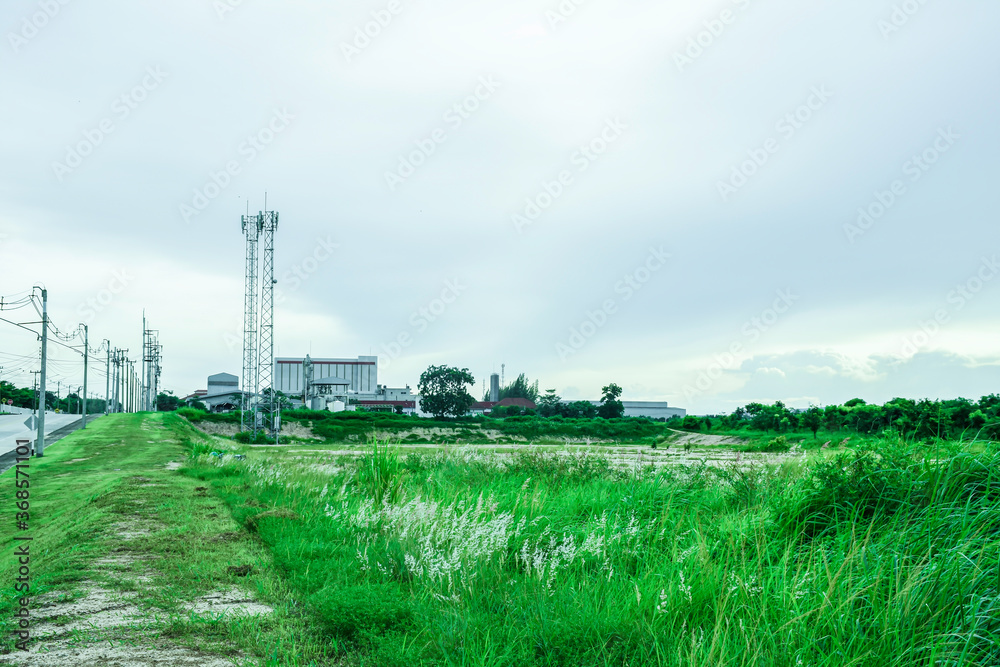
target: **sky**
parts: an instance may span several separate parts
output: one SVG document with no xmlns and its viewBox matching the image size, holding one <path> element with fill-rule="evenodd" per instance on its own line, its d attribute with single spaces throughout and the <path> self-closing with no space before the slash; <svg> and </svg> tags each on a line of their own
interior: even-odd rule
<svg viewBox="0 0 1000 667">
<path fill-rule="evenodd" d="M 610 381 L 623 386 L 623 400 L 660 400 L 697 414 L 727 412 L 752 400 L 825 405 L 851 399 L 980 397 L 1000 389 L 1000 231 L 997 220 L 1000 90 L 1000 5 L 992 0 L 689 1 L 511 0 L 501 3 L 395 0 L 335 4 L 310 0 L 105 0 L 7 0 L 0 11 L 0 85 L 4 91 L 0 173 L 0 294 L 7 298 L 45 285 L 53 324 L 65 332 L 87 323 L 93 348 L 105 340 L 139 358 L 143 311 L 164 347 L 162 386 L 182 396 L 205 387 L 209 373 L 241 373 L 244 257 L 241 214 L 277 210 L 275 338 L 279 357 L 379 355 L 381 384 L 414 386 L 432 363 L 469 368 L 480 385 L 503 364 L 508 382 L 521 372 L 568 399 L 596 399 Z M 0 378 L 30 385 L 39 350 L 34 334 L 0 321 Z M 49 381 L 76 386 L 83 381 L 80 355 L 55 345 Z M 39 319 L 32 310 L 0 313 L 14 323 Z M 103 393 L 102 367 L 95 365 L 91 392 Z"/>
</svg>

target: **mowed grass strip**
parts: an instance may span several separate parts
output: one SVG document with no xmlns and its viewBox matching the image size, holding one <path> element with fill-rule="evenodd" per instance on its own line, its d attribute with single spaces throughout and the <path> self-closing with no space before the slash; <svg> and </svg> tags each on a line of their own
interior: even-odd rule
<svg viewBox="0 0 1000 667">
<path fill-rule="evenodd" d="M 211 450 L 214 441 L 172 413 L 105 416 L 46 449 L 45 457 L 30 460 L 30 529 L 22 532 L 15 527 L 15 470 L 0 475 L 0 503 L 8 520 L 0 522 L 0 584 L 4 593 L 0 603 L 4 634 L 0 664 L 37 665 L 100 665 L 114 659 L 162 660 L 156 664 L 241 665 L 328 665 L 323 644 L 315 637 L 276 571 L 271 557 L 255 536 L 234 522 L 228 509 L 199 481 L 183 473 L 194 446 Z M 30 656 L 14 650 L 13 615 L 20 594 L 14 591 L 16 564 L 14 536 L 31 536 L 32 636 Z"/>
</svg>

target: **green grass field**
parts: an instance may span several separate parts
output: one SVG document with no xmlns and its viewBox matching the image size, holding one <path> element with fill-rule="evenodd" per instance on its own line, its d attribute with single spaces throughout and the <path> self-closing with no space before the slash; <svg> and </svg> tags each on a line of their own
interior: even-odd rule
<svg viewBox="0 0 1000 667">
<path fill-rule="evenodd" d="M 344 453 L 342 446 L 251 447 L 201 435 L 174 415 L 111 417 L 53 447 L 38 468 L 36 533 L 48 550 L 35 566 L 47 590 L 71 590 L 85 581 L 105 581 L 97 561 L 122 545 L 113 527 L 126 513 L 148 513 L 158 527 L 123 548 L 157 557 L 142 561 L 154 609 L 166 619 L 123 641 L 168 643 L 219 656 L 232 651 L 235 664 L 294 665 L 461 665 L 465 666 L 706 665 L 911 666 L 1000 665 L 1000 449 L 993 443 L 915 445 L 889 441 L 703 463 L 696 454 L 672 465 L 650 465 L 647 458 L 613 458 L 599 448 L 530 448 L 502 451 L 481 447 L 410 448 L 368 444 Z M 275 611 L 265 616 L 204 618 L 184 611 L 187 602 L 228 586 L 241 586 Z M 0 502 L 13 503 L 10 472 L 0 480 Z M 240 578 L 227 568 L 251 564 L 251 575 Z M 170 459 L 186 464 L 177 472 L 163 468 Z M 5 546 L 14 531 L 4 528 Z"/>
</svg>

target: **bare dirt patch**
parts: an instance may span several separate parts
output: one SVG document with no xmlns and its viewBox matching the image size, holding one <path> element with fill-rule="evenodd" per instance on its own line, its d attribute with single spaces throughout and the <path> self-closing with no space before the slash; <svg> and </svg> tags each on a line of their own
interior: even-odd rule
<svg viewBox="0 0 1000 667">
<path fill-rule="evenodd" d="M 79 648 L 69 641 L 62 641 L 48 645 L 49 653 L 30 653 L 24 657 L 19 657 L 17 662 L 8 662 L 0 655 L 0 664 L 18 665 L 22 667 L 231 667 L 234 663 L 229 659 L 210 655 L 160 642 L 152 646 L 130 646 L 126 644 L 120 644 L 111 649 L 106 645 L 84 648 Z"/>
<path fill-rule="evenodd" d="M 745 443 L 738 438 L 727 436 L 722 436 L 706 434 L 702 434 L 669 429 L 674 434 L 669 441 L 671 445 L 713 446 L 741 445 Z"/>
<path fill-rule="evenodd" d="M 184 606 L 185 610 L 202 615 L 216 615 L 223 614 L 234 615 L 255 616 L 271 614 L 274 610 L 270 606 L 258 603 L 254 599 L 238 589 L 234 588 L 227 591 L 210 593 Z"/>
<path fill-rule="evenodd" d="M 194 424 L 195 427 L 205 433 L 212 435 L 231 437 L 236 435 L 239 431 L 239 425 L 235 424 L 203 421 Z M 285 425 L 282 426 L 284 431 Z"/>
</svg>

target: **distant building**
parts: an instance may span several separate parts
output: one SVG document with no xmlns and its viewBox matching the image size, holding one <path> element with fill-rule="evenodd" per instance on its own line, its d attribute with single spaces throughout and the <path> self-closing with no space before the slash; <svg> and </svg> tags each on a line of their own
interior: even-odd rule
<svg viewBox="0 0 1000 667">
<path fill-rule="evenodd" d="M 242 393 L 239 386 L 239 377 L 228 373 L 219 373 L 208 377 L 207 390 L 198 390 L 183 399 L 185 401 L 201 401 L 210 412 L 226 412 L 238 408 Z"/>
<path fill-rule="evenodd" d="M 683 418 L 687 414 L 685 409 L 669 407 L 668 402 L 644 401 L 622 401 L 625 417 L 644 417 L 652 419 L 670 419 L 676 417 Z M 600 401 L 587 401 L 598 407 L 603 403 Z M 567 404 L 577 402 L 563 399 L 562 403 Z"/>
<path fill-rule="evenodd" d="M 304 400 L 308 374 L 308 380 L 315 384 L 324 379 L 333 378 L 346 382 L 346 391 L 356 393 L 374 393 L 378 387 L 377 374 L 377 356 L 360 356 L 354 359 L 344 358 L 319 358 L 313 359 L 307 355 L 305 358 L 276 358 L 275 363 L 275 382 L 277 390 L 289 397 Z"/>
<path fill-rule="evenodd" d="M 314 358 L 308 355 L 304 358 L 278 358 L 275 362 L 275 381 L 277 389 L 288 397 L 293 405 L 304 406 L 316 410 L 353 410 L 359 407 L 368 410 L 412 414 L 417 412 L 419 398 L 408 385 L 404 388 L 391 388 L 378 384 L 378 365 L 376 356 L 360 356 L 354 359 L 342 358 Z"/>
<path fill-rule="evenodd" d="M 510 407 L 514 406 L 522 408 L 526 410 L 537 410 L 537 405 L 529 399 L 519 398 L 506 398 L 499 401 L 483 401 L 474 403 L 470 409 L 470 413 L 477 416 L 490 414 L 495 407 Z"/>
</svg>

